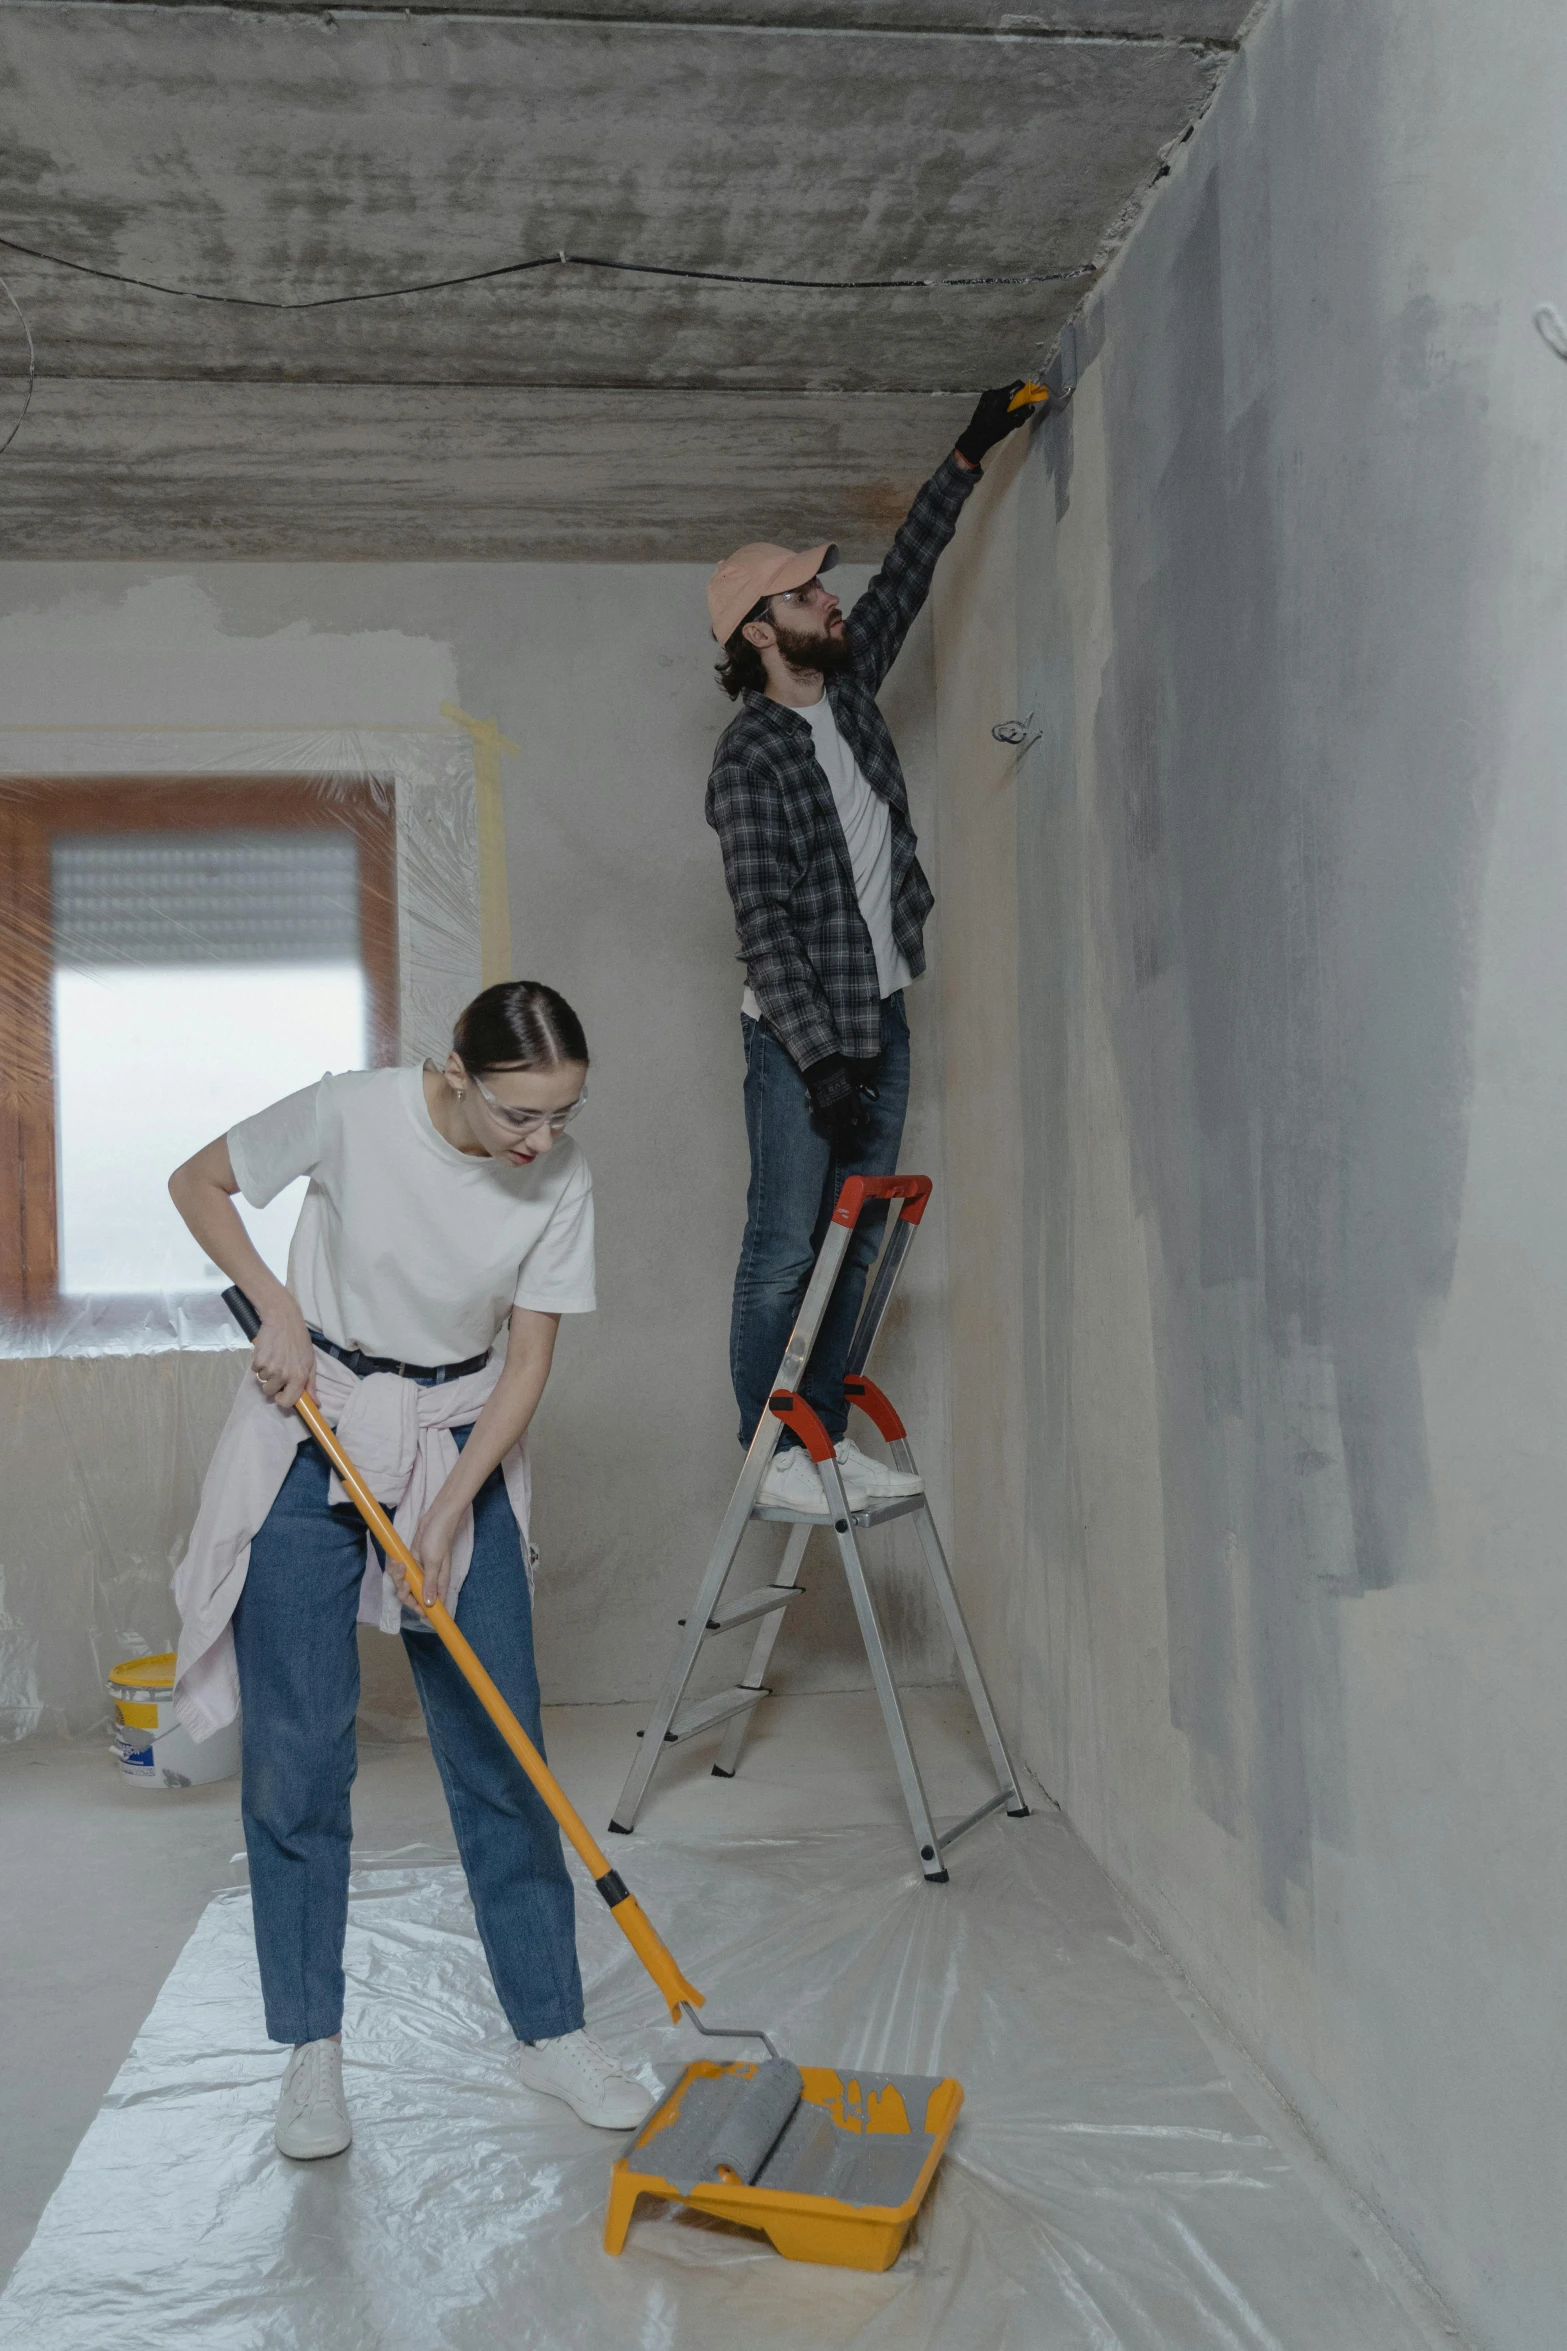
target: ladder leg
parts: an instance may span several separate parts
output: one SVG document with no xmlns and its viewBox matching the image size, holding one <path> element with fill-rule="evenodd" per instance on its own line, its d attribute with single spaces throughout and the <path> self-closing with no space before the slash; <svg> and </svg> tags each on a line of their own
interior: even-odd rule
<svg viewBox="0 0 1567 2351">
<path fill-rule="evenodd" d="M 949 1874 L 941 1864 L 940 1847 L 915 1757 L 836 1464 L 830 1461 L 819 1464 L 840 1552 L 924 1874 L 928 1882 L 945 1883 Z"/>
<path fill-rule="evenodd" d="M 765 1410 L 749 1447 L 696 1600 L 668 1676 L 609 1824 L 612 1830 L 630 1834 L 661 1754 L 713 1613 L 737 1555 L 763 1479 L 781 1435 L 781 1422 Z M 842 1224 L 835 1215 L 825 1234 L 779 1369 L 774 1389 L 794 1391 L 807 1364 L 853 1234 L 854 1218 Z M 753 1657 L 752 1671 L 759 1674 L 758 1658 L 765 1661 L 777 1634 L 778 1620 L 771 1613 L 763 1619 Z M 744 1732 L 744 1716 L 735 1717 L 737 1731 L 726 1737 L 720 1762 L 737 1757 Z M 907 1238 L 903 1238 L 885 1285 L 879 1292 L 878 1321 Z M 840 1482 L 836 1489 L 840 1511 L 847 1513 Z M 740 1689 L 761 1686 L 750 1678 Z M 810 1527 L 802 1529 L 801 1552 Z"/>
<path fill-rule="evenodd" d="M 748 1665 L 740 1686 L 746 1688 L 764 1688 L 768 1664 L 786 1613 L 782 1608 L 760 1621 Z M 733 1717 L 728 1727 L 719 1756 L 712 1767 L 714 1776 L 733 1778 L 752 1717 L 748 1712 Z M 779 1587 L 795 1585 L 813 1527 L 807 1521 L 792 1528 L 780 1567 L 773 1580 Z"/>
<path fill-rule="evenodd" d="M 609 1825 L 621 1834 L 631 1831 L 708 1626 L 741 1543 L 766 1472 L 782 1434 L 781 1422 L 765 1410 L 747 1451 L 692 1612 L 687 1619 L 677 1653 Z M 805 1367 L 852 1235 L 849 1229 L 834 1222 L 823 1241 L 777 1376 L 776 1387 L 793 1389 Z"/>
<path fill-rule="evenodd" d="M 739 1550 L 754 1499 L 777 1441 L 779 1423 L 772 1421 L 770 1433 L 765 1421 L 750 1449 L 693 1607 L 684 1625 L 671 1668 L 641 1740 L 637 1754 L 608 1826 L 614 1831 L 631 1833 L 648 1785 L 660 1759 L 664 1743 L 706 1633 L 707 1626 Z"/>
<path fill-rule="evenodd" d="M 697 1603 L 682 1632 L 671 1669 L 640 1740 L 636 1756 L 608 1825 L 613 1832 L 631 1833 L 649 1782 L 661 1757 L 663 1745 L 703 1641 L 706 1623 L 727 1575 L 729 1561 L 717 1577 L 706 1577 Z"/>
<path fill-rule="evenodd" d="M 1029 1810 L 1018 1784 L 966 1624 L 927 1500 L 914 1516 L 929 1570 L 974 1711 L 984 1737 L 999 1787 L 1006 1794 L 1008 1817 L 1025 1817 Z M 907 1443 L 892 1448 L 899 1467 L 915 1468 Z"/>
</svg>

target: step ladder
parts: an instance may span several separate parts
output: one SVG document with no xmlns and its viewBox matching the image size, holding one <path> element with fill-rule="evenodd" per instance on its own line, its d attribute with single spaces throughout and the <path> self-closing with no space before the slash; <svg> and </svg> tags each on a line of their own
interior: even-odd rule
<svg viewBox="0 0 1567 2351">
<path fill-rule="evenodd" d="M 750 1445 L 689 1618 L 679 1619 L 683 1636 L 608 1828 L 629 1835 L 664 1750 L 728 1723 L 713 1776 L 734 1777 L 753 1711 L 767 1695 L 766 1671 L 788 1608 L 800 1595 L 799 1572 L 813 1531 L 835 1536 L 884 1719 L 924 1876 L 931 1883 L 948 1882 L 942 1855 L 969 1829 L 1003 1806 L 1014 1819 L 1028 1814 L 966 1626 L 925 1492 L 850 1511 L 832 1444 L 821 1421 L 797 1392 L 860 1215 L 870 1201 L 901 1201 L 867 1290 L 849 1352 L 845 1391 L 887 1441 L 897 1468 L 919 1474 L 903 1423 L 886 1395 L 863 1372 L 885 1318 L 899 1272 L 932 1190 L 929 1177 L 908 1175 L 885 1178 L 849 1177 L 840 1193 L 761 1422 Z M 856 1531 L 904 1516 L 914 1518 L 929 1572 L 996 1778 L 997 1792 L 942 1834 L 934 1827 L 860 1551 Z M 825 1517 L 757 1504 L 758 1493 L 785 1426 L 794 1431 L 817 1464 L 826 1495 Z M 746 1673 L 739 1684 L 679 1711 L 697 1657 L 706 1639 L 752 1621 L 758 1627 Z M 775 1580 L 726 1601 L 723 1593 L 750 1522 L 783 1522 L 792 1528 Z"/>
</svg>

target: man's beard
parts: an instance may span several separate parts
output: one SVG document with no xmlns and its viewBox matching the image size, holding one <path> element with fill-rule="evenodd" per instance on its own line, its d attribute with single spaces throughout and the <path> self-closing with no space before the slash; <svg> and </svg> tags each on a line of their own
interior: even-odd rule
<svg viewBox="0 0 1567 2351">
<path fill-rule="evenodd" d="M 818 636 L 801 634 L 784 628 L 774 621 L 773 626 L 778 649 L 789 666 L 796 671 L 818 673 L 824 677 L 843 674 L 852 669 L 856 652 L 848 626 Z"/>
</svg>

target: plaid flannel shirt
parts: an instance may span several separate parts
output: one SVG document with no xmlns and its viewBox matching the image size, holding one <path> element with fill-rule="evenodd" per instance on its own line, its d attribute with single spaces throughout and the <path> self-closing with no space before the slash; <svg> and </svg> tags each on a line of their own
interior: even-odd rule
<svg viewBox="0 0 1567 2351">
<path fill-rule="evenodd" d="M 717 745 L 706 794 L 706 818 L 718 833 L 743 963 L 766 1023 L 802 1070 L 834 1052 L 869 1061 L 881 1048 L 880 993 L 873 947 L 856 895 L 850 859 L 828 779 L 816 761 L 810 723 L 787 706 L 750 691 Z M 934 896 L 919 864 L 900 762 L 875 697 L 928 593 L 936 562 L 954 532 L 963 506 L 980 477 L 950 456 L 919 492 L 884 562 L 848 616 L 856 656 L 852 670 L 826 680 L 833 715 L 869 786 L 891 810 L 892 930 L 912 976 L 924 971 L 923 926 Z"/>
</svg>

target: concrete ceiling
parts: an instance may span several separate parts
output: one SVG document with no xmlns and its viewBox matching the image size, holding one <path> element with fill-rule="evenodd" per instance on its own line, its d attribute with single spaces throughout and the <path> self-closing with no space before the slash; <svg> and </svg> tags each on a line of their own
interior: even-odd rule
<svg viewBox="0 0 1567 2351">
<path fill-rule="evenodd" d="M 1038 0 L 1016 13 L 987 0 L 504 0 L 397 8 L 166 0 L 12 0 L 0 13 L 0 267 L 31 327 L 40 371 L 29 415 L 0 463 L 4 551 L 25 556 L 711 559 L 739 536 L 838 537 L 850 556 L 877 553 L 911 489 L 956 436 L 979 387 L 1041 365 L 1225 68 L 1252 0 Z M 0 437 L 21 404 L 25 347 L 14 312 L 0 317 Z"/>
</svg>

